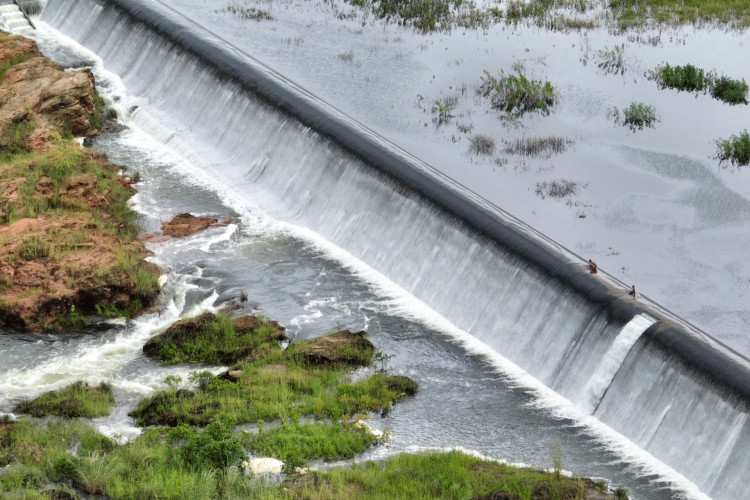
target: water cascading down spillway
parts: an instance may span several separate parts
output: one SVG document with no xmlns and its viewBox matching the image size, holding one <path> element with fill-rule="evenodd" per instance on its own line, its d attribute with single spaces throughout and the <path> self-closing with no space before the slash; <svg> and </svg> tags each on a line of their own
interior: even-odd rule
<svg viewBox="0 0 750 500">
<path fill-rule="evenodd" d="M 271 215 L 307 228 L 384 275 L 474 337 L 698 485 L 706 493 L 718 499 L 742 498 L 750 475 L 750 459 L 744 448 L 749 441 L 750 365 L 747 360 L 663 310 L 619 297 L 608 283 L 589 275 L 575 256 L 405 153 L 159 2 L 130 0 L 50 0 L 41 19 L 100 56 L 107 68 L 120 76 L 130 92 L 148 100 L 153 110 L 185 125 L 186 136 L 165 135 L 159 139 L 201 159 L 201 149 L 211 147 L 213 163 L 196 161 L 227 185 L 241 191 L 243 185 L 259 186 L 277 197 Z"/>
</svg>

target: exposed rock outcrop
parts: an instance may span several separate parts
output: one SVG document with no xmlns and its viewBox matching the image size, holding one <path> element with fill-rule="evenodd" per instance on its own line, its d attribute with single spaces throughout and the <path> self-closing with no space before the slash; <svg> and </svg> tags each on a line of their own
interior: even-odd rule
<svg viewBox="0 0 750 500">
<path fill-rule="evenodd" d="M 187 213 L 176 215 L 170 222 L 162 222 L 161 229 L 164 234 L 175 237 L 182 237 L 190 235 L 207 228 L 211 225 L 217 223 L 218 219 L 207 217 L 197 217 Z"/>
<path fill-rule="evenodd" d="M 95 92 L 93 76 L 89 70 L 67 71 L 41 54 L 34 41 L 0 32 L 0 325 L 24 331 L 38 331 L 47 328 L 82 324 L 85 315 L 110 314 L 133 314 L 153 302 L 158 293 L 158 267 L 143 261 L 150 254 L 136 238 L 137 226 L 125 202 L 135 191 L 116 174 L 119 168 L 107 162 L 100 154 L 81 148 L 74 141 L 63 139 L 72 135 L 95 135 L 102 120 L 101 100 Z"/>
<path fill-rule="evenodd" d="M 263 353 L 269 348 L 269 342 L 286 340 L 285 329 L 276 322 L 265 320 L 256 316 L 245 316 L 231 320 L 231 333 L 232 341 L 229 346 L 224 344 L 227 339 L 226 330 L 222 331 L 217 316 L 212 313 L 205 313 L 197 317 L 178 321 L 170 326 L 167 330 L 147 341 L 143 348 L 143 353 L 150 357 L 168 362 L 197 361 L 223 365 L 230 365 L 251 359 Z"/>
<path fill-rule="evenodd" d="M 347 330 L 340 331 L 294 345 L 290 350 L 290 355 L 307 363 L 313 365 L 342 364 L 356 366 L 366 366 L 371 363 L 375 348 L 373 344 L 365 338 L 366 331 L 354 332 Z"/>
<path fill-rule="evenodd" d="M 99 132 L 91 125 L 97 107 L 93 73 L 86 69 L 67 72 L 58 64 L 41 55 L 34 40 L 0 33 L 0 67 L 10 63 L 0 81 L 0 124 L 18 124 L 34 120 L 35 127 L 27 142 L 34 151 L 43 151 L 61 130 L 77 136 L 89 136 Z"/>
</svg>

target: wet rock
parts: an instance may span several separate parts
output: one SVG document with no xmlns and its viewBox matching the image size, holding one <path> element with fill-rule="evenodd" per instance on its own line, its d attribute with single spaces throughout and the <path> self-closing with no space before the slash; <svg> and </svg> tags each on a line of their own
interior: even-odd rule
<svg viewBox="0 0 750 500">
<path fill-rule="evenodd" d="M 223 365 L 232 365 L 239 362 L 254 359 L 271 349 L 270 342 L 286 339 L 284 328 L 274 321 L 267 321 L 255 316 L 249 315 L 232 319 L 232 327 L 236 338 L 248 337 L 248 344 L 230 349 L 222 348 L 219 343 L 220 339 L 213 343 L 214 351 L 207 354 L 210 359 L 189 359 L 193 361 L 200 361 Z M 207 337 L 212 335 L 217 317 L 212 313 L 205 313 L 197 317 L 178 321 L 172 325 L 165 331 L 147 341 L 143 348 L 144 355 L 158 359 L 166 360 L 177 351 L 181 353 L 187 353 L 189 346 L 194 345 L 201 339 L 204 343 Z M 251 333 L 261 326 L 268 327 L 259 335 L 252 336 Z"/>
<path fill-rule="evenodd" d="M 375 349 L 372 343 L 365 338 L 366 331 L 352 332 L 348 330 L 343 330 L 297 344 L 290 351 L 291 355 L 311 365 L 323 365 L 342 364 L 354 366 L 368 366 L 372 361 L 372 356 Z"/>
<path fill-rule="evenodd" d="M 161 229 L 164 234 L 176 237 L 182 237 L 190 235 L 202 230 L 219 221 L 217 219 L 208 217 L 197 217 L 187 213 L 176 215 L 170 222 L 162 222 Z"/>
</svg>

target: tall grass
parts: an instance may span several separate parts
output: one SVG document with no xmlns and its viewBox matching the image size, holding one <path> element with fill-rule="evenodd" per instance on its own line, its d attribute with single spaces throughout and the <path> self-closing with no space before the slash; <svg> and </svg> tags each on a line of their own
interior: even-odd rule
<svg viewBox="0 0 750 500">
<path fill-rule="evenodd" d="M 572 144 L 573 140 L 557 136 L 546 136 L 542 137 L 520 138 L 506 143 L 503 151 L 508 154 L 514 154 L 526 156 L 549 156 L 562 153 L 567 149 L 568 145 Z"/>
<path fill-rule="evenodd" d="M 537 112 L 545 115 L 549 113 L 557 98 L 557 93 L 549 81 L 544 82 L 537 80 L 529 79 L 522 74 L 514 75 L 505 75 L 502 71 L 497 77 L 484 70 L 485 75 L 481 78 L 482 82 L 477 90 L 479 94 L 490 99 L 492 108 L 502 111 L 505 117 L 513 119 L 519 118 L 528 112 Z"/>
</svg>

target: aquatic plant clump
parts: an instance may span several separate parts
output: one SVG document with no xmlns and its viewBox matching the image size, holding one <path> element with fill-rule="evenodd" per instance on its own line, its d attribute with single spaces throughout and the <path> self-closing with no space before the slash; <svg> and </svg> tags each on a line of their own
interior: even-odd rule
<svg viewBox="0 0 750 500">
<path fill-rule="evenodd" d="M 740 80 L 733 79 L 723 76 L 716 79 L 713 83 L 711 91 L 712 96 L 725 102 L 732 104 L 748 104 L 748 84 L 744 79 Z"/>
<path fill-rule="evenodd" d="M 559 198 L 570 197 L 576 194 L 579 186 L 576 182 L 564 179 L 556 180 L 548 182 L 546 181 L 537 183 L 535 193 L 543 199 L 548 198 L 546 197 L 561 199 Z"/>
<path fill-rule="evenodd" d="M 716 141 L 717 151 L 716 158 L 720 160 L 720 164 L 729 161 L 732 165 L 743 166 L 750 164 L 750 135 L 746 129 L 738 135 L 733 135 L 728 139 L 720 139 Z"/>
<path fill-rule="evenodd" d="M 655 69 L 654 76 L 661 87 L 689 91 L 702 91 L 710 85 L 710 74 L 706 75 L 705 71 L 690 64 L 683 66 L 672 66 L 666 64 Z"/>
<path fill-rule="evenodd" d="M 724 76 L 718 76 L 712 72 L 707 72 L 690 64 L 672 67 L 668 64 L 664 64 L 649 72 L 649 78 L 655 80 L 661 88 L 670 88 L 680 90 L 699 92 L 699 91 L 708 92 L 715 98 L 731 104 L 747 104 L 749 87 L 745 79 L 739 80 Z"/>
<path fill-rule="evenodd" d="M 544 156 L 548 157 L 557 154 L 561 154 L 567 149 L 568 145 L 573 144 L 574 140 L 556 136 L 546 136 L 544 137 L 519 138 L 507 143 L 504 148 L 504 152 L 508 154 L 514 154 L 526 156 Z"/>
<path fill-rule="evenodd" d="M 609 111 L 609 116 L 613 117 L 616 124 L 629 127 L 632 131 L 641 130 L 645 127 L 653 128 L 655 124 L 659 119 L 654 106 L 643 103 L 635 103 L 635 101 L 621 111 L 616 106 Z"/>
<path fill-rule="evenodd" d="M 492 138 L 484 134 L 475 134 L 470 137 L 471 149 L 472 152 L 478 155 L 490 155 L 494 152 L 495 148 L 495 140 Z"/>
<path fill-rule="evenodd" d="M 503 112 L 505 118 L 516 119 L 528 112 L 537 112 L 545 115 L 549 114 L 552 106 L 556 103 L 557 93 L 549 81 L 533 80 L 520 73 L 516 75 L 505 75 L 502 70 L 497 78 L 485 70 L 477 91 L 481 95 L 490 99 L 492 108 Z"/>
<path fill-rule="evenodd" d="M 492 19 L 491 12 L 477 8 L 473 2 L 462 0 L 376 0 L 371 2 L 367 0 L 349 0 L 350 4 L 369 10 L 378 18 L 396 22 L 401 25 L 412 26 L 423 31 L 448 30 L 455 24 L 465 27 L 472 27 L 487 26 Z"/>
</svg>

